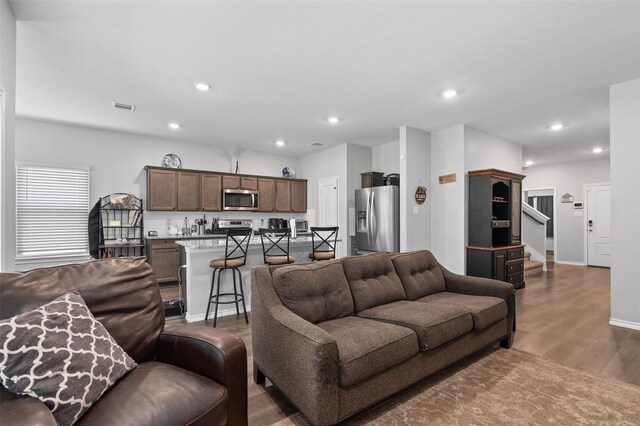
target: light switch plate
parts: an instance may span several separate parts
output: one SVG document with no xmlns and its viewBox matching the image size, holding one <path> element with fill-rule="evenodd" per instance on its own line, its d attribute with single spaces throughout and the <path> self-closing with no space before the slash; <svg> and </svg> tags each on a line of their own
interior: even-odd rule
<svg viewBox="0 0 640 426">
<path fill-rule="evenodd" d="M 415 215 L 419 214 L 419 207 L 413 207 L 413 214 Z"/>
</svg>

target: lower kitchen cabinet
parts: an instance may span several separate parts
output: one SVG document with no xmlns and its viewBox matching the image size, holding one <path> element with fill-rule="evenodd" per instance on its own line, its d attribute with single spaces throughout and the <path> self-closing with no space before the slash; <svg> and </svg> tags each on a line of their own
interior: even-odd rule
<svg viewBox="0 0 640 426">
<path fill-rule="evenodd" d="M 175 243 L 176 239 L 164 239 L 160 240 L 147 240 L 146 252 L 148 256 L 148 260 L 156 276 L 159 286 L 160 293 L 164 306 L 165 316 L 170 317 L 182 314 L 181 302 L 177 302 L 180 297 L 180 292 L 178 283 L 179 275 L 179 268 L 181 264 L 181 256 L 180 247 Z"/>
<path fill-rule="evenodd" d="M 511 283 L 517 289 L 525 287 L 524 274 L 524 245 L 491 248 L 477 247 L 467 247 L 467 275 L 472 276 L 494 279 Z"/>
</svg>

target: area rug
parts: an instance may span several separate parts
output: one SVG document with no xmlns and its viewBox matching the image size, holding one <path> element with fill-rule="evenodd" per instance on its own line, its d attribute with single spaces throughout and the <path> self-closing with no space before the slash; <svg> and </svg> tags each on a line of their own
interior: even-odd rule
<svg viewBox="0 0 640 426">
<path fill-rule="evenodd" d="M 467 360 L 432 377 L 374 407 L 347 420 L 345 424 L 360 425 L 520 425 L 640 425 L 640 387 L 608 379 L 597 377 L 585 372 L 565 367 L 548 360 L 512 349 L 498 349 Z M 309 424 L 302 414 L 298 413 L 279 422 L 278 426 Z"/>
</svg>

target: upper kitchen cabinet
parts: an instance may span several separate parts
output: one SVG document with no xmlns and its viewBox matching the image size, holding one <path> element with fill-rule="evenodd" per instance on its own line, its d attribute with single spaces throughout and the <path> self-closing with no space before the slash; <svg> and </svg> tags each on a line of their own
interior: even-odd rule
<svg viewBox="0 0 640 426">
<path fill-rule="evenodd" d="M 221 194 L 222 192 L 222 175 L 214 174 L 208 174 L 204 173 L 201 178 L 201 211 L 222 211 L 222 206 Z"/>
<path fill-rule="evenodd" d="M 307 181 L 291 181 L 291 212 L 307 212 Z"/>
<path fill-rule="evenodd" d="M 258 184 L 258 180 L 256 177 L 252 177 L 233 175 L 223 175 L 223 189 L 238 189 L 253 190 L 257 190 Z"/>
<path fill-rule="evenodd" d="M 243 176 L 241 179 L 241 189 L 250 190 L 258 190 L 258 178 L 253 177 L 249 177 Z"/>
<path fill-rule="evenodd" d="M 177 182 L 178 182 L 177 199 L 177 206 L 179 211 L 196 211 L 201 209 L 201 173 L 193 172 L 183 172 L 181 171 L 177 173 L 178 177 Z"/>
<path fill-rule="evenodd" d="M 174 170 L 156 169 L 147 169 L 147 209 L 161 211 L 175 211 L 177 208 L 177 174 Z"/>
<path fill-rule="evenodd" d="M 276 187 L 274 179 L 258 178 L 257 181 L 257 189 L 259 193 L 259 211 L 264 212 L 271 212 L 275 210 Z"/>
<path fill-rule="evenodd" d="M 223 210 L 222 195 L 224 189 L 232 189 L 258 191 L 259 201 L 259 212 L 307 212 L 307 180 L 245 175 L 228 174 L 198 170 L 174 169 L 151 166 L 146 166 L 147 176 L 147 209 L 153 211 L 205 211 L 214 212 Z"/>
<path fill-rule="evenodd" d="M 291 182 L 288 180 L 276 180 L 276 184 L 275 211 L 280 212 L 291 212 Z"/>
<path fill-rule="evenodd" d="M 241 177 L 236 175 L 223 175 L 222 183 L 223 189 L 240 189 L 241 187 Z"/>
</svg>

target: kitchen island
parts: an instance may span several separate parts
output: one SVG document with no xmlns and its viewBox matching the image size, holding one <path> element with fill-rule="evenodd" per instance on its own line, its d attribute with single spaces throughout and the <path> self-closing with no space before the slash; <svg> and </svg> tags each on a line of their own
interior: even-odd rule
<svg viewBox="0 0 640 426">
<path fill-rule="evenodd" d="M 209 265 L 210 260 L 224 258 L 226 239 L 191 240 L 175 241 L 181 248 L 183 260 L 186 266 L 184 291 L 185 315 L 186 322 L 194 322 L 204 320 L 207 306 L 213 270 Z M 246 265 L 240 268 L 247 311 L 250 311 L 251 293 L 251 268 L 264 264 L 261 240 L 258 235 L 253 235 L 249 243 Z M 295 259 L 295 263 L 305 263 L 310 261 L 308 255 L 312 249 L 312 242 L 310 234 L 290 239 L 290 255 Z M 233 292 L 232 271 L 222 272 L 220 293 Z M 236 304 L 220 304 L 218 308 L 218 317 L 236 313 Z M 211 306 L 210 318 L 213 317 L 214 304 Z M 229 299 L 220 297 L 224 301 Z"/>
</svg>

